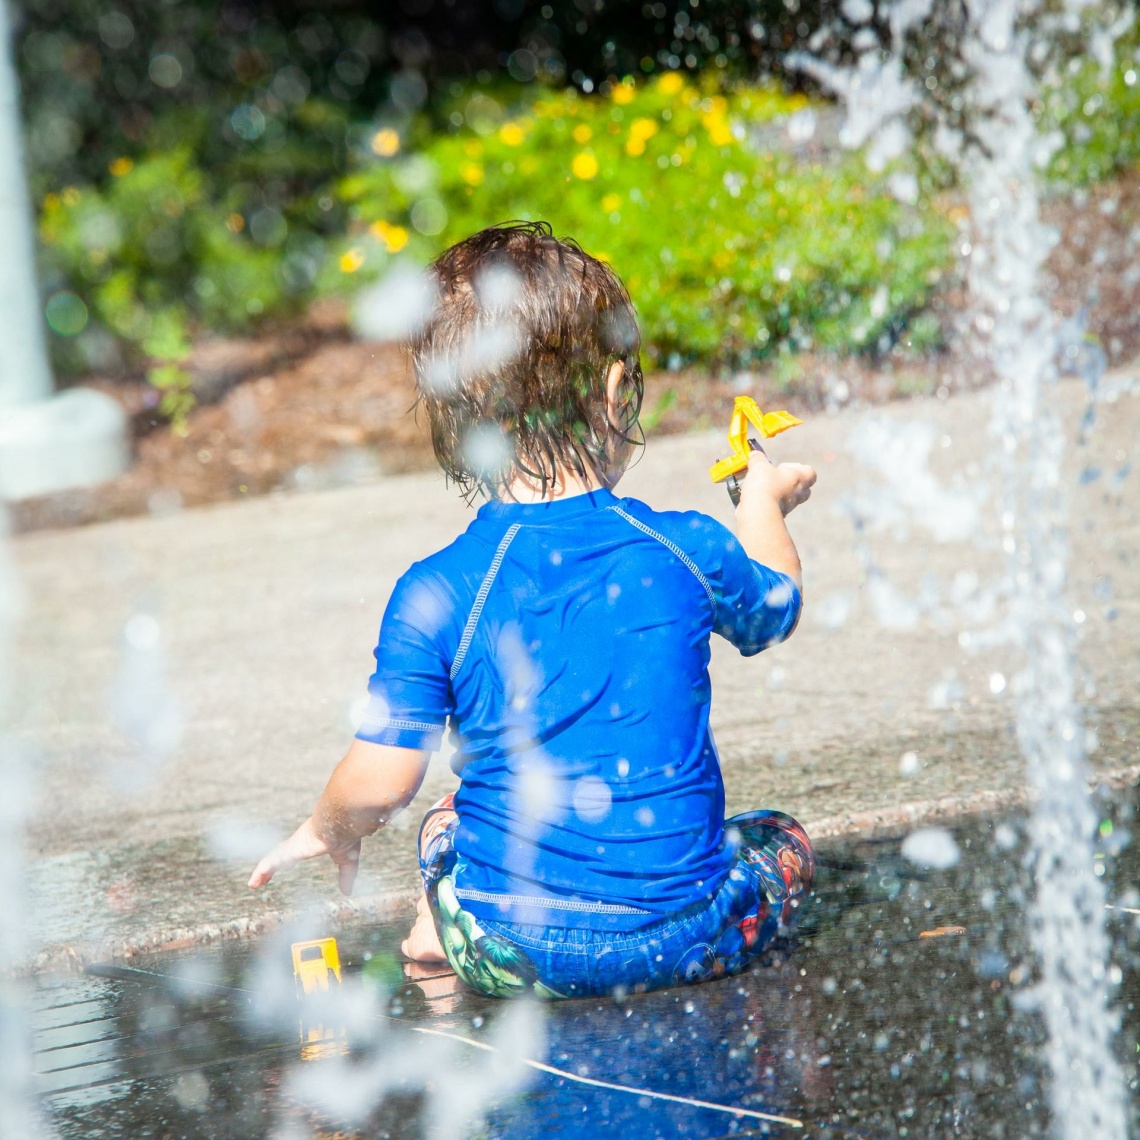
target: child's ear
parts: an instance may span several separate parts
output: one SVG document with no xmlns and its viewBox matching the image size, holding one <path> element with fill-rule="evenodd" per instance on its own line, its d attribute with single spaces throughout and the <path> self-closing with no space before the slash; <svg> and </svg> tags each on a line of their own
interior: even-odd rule
<svg viewBox="0 0 1140 1140">
<path fill-rule="evenodd" d="M 621 428 L 623 424 L 622 405 L 618 396 L 619 390 L 625 371 L 624 361 L 617 360 L 611 364 L 607 373 L 606 382 L 606 403 L 609 422 L 616 428 Z"/>
</svg>

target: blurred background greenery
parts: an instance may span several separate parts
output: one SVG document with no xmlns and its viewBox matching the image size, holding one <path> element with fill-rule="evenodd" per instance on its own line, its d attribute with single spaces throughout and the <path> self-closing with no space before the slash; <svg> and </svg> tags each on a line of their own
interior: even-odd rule
<svg viewBox="0 0 1140 1140">
<path fill-rule="evenodd" d="M 926 307 L 953 274 L 954 191 L 920 145 L 907 173 L 888 168 L 876 174 L 835 145 L 834 111 L 785 64 L 793 48 L 839 58 L 889 35 L 886 17 L 866 0 L 730 0 L 617 3 L 600 0 L 419 0 L 276 4 L 222 0 L 26 0 L 16 13 L 32 186 L 39 213 L 45 310 L 56 368 L 65 373 L 146 374 L 177 424 L 193 404 L 183 363 L 195 338 L 290 320 L 322 296 L 347 297 L 400 262 L 420 263 L 460 236 L 506 218 L 544 218 L 614 265 L 631 289 L 640 314 L 649 366 L 738 367 L 811 349 L 845 353 L 885 350 L 903 335 L 916 351 L 938 347 L 939 329 Z M 1133 168 L 1140 157 L 1140 42 L 1132 25 L 1106 60 L 1057 52 L 1042 60 L 1041 128 L 1064 139 L 1048 170 L 1059 192 Z M 955 54 L 953 6 L 948 5 L 907 50 L 907 65 L 952 107 L 963 66 Z"/>
</svg>

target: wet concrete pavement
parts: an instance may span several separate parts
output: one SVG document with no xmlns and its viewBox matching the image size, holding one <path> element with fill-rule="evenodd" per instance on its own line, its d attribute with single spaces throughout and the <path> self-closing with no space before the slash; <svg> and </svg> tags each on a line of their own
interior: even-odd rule
<svg viewBox="0 0 1140 1140">
<path fill-rule="evenodd" d="M 1048 1134 L 1046 1079 L 1038 1058 L 1043 1031 L 1035 1009 L 1033 959 L 1027 947 L 1021 899 L 1028 884 L 1021 819 L 961 819 L 954 830 L 961 860 L 952 870 L 925 870 L 902 857 L 898 840 L 845 840 L 822 845 L 816 889 L 802 910 L 799 941 L 742 976 L 673 991 L 521 1008 L 468 993 L 445 971 L 396 963 L 394 926 L 359 928 L 342 938 L 345 973 L 342 1021 L 328 1009 L 303 1027 L 288 968 L 287 938 L 315 933 L 301 926 L 260 943 L 142 958 L 129 969 L 93 967 L 99 976 L 40 981 L 34 995 L 37 1085 L 44 1109 L 64 1139 L 97 1136 L 213 1138 L 481 1136 L 517 1140 L 542 1137 L 1023 1137 Z M 1116 1005 L 1123 1019 L 1117 1045 L 1130 1087 L 1134 1126 L 1140 1113 L 1133 1054 L 1140 1027 L 1140 897 L 1135 889 L 1140 853 L 1124 840 L 1134 815 L 1132 793 L 1100 801 L 1104 843 L 1097 854 L 1115 910 L 1110 913 Z M 305 1040 L 318 1020 L 327 1033 L 323 1044 Z"/>
<path fill-rule="evenodd" d="M 423 809 L 454 782 L 444 758 L 437 758 L 416 805 L 366 846 L 359 902 L 342 904 L 327 866 L 302 867 L 255 897 L 243 887 L 250 865 L 272 839 L 301 820 L 350 737 L 386 595 L 408 564 L 450 540 L 470 514 L 434 475 L 414 475 L 323 493 L 299 494 L 18 538 L 11 546 L 26 594 L 10 727 L 37 779 L 29 839 L 35 944 L 41 963 L 82 963 L 137 948 L 257 929 L 305 906 L 388 914 L 406 905 L 417 880 L 412 837 Z M 791 641 L 749 662 L 715 646 L 713 723 L 724 766 L 730 813 L 762 805 L 792 812 L 820 836 L 968 808 L 1009 806 L 1021 794 L 1021 763 L 1012 735 L 1009 687 L 994 693 L 1014 660 L 1008 647 L 975 652 L 969 639 L 998 615 L 985 591 L 1004 566 L 999 504 L 986 490 L 990 394 L 981 393 L 821 415 L 773 443 L 774 454 L 813 462 L 821 474 L 813 500 L 791 518 L 805 566 L 807 612 Z M 1086 393 L 1076 381 L 1063 384 L 1073 521 L 1072 604 L 1080 612 L 1081 695 L 1097 734 L 1091 761 L 1100 772 L 1125 772 L 1137 763 L 1140 616 L 1138 460 L 1137 367 L 1108 378 L 1092 427 L 1077 431 Z M 728 496 L 707 481 L 706 468 L 726 447 L 720 432 L 657 440 L 618 489 L 661 508 L 697 508 L 730 520 Z M 956 534 L 942 524 L 961 510 L 968 522 Z M 890 481 L 874 466 L 885 459 L 901 477 Z"/>
</svg>

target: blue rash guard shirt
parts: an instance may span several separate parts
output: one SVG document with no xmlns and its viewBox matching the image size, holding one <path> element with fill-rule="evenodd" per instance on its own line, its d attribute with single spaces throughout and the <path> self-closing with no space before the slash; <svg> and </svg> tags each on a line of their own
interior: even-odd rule
<svg viewBox="0 0 1140 1140">
<path fill-rule="evenodd" d="M 599 491 L 539 504 L 487 503 L 453 544 L 409 568 L 391 596 L 382 624 L 361 740 L 409 748 L 436 750 L 448 720 L 456 748 L 456 894 L 475 917 L 551 926 L 631 930 L 676 913 L 715 894 L 728 872 L 733 853 L 724 840 L 724 787 L 710 727 L 710 636 L 715 630 L 748 656 L 788 637 L 799 615 L 801 596 L 791 579 L 750 559 L 729 529 L 700 512 L 657 512 L 640 502 Z"/>
</svg>

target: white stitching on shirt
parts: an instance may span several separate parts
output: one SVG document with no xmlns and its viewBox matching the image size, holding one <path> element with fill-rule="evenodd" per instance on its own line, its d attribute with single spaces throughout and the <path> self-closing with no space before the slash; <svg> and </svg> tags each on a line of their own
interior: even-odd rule
<svg viewBox="0 0 1140 1140">
<path fill-rule="evenodd" d="M 591 902 L 583 900 L 563 899 L 506 894 L 498 894 L 475 889 L 455 888 L 455 894 L 457 898 L 497 904 L 505 902 L 517 905 L 522 905 L 544 909 L 589 913 L 614 914 L 641 914 L 650 913 L 643 909 L 626 905 Z"/>
<path fill-rule="evenodd" d="M 459 646 L 449 674 L 450 679 L 454 680 L 461 666 L 469 648 L 485 602 L 509 546 L 522 524 L 515 523 L 506 531 L 496 551 L 492 561 L 478 591 L 473 607 L 466 622 Z"/>
<path fill-rule="evenodd" d="M 668 549 L 689 569 L 702 585 L 713 607 L 715 613 L 717 606 L 715 595 L 711 585 L 695 563 L 677 544 L 617 506 L 608 507 L 639 530 L 658 541 Z"/>
<path fill-rule="evenodd" d="M 434 732 L 442 732 L 444 727 L 440 725 L 406 719 L 385 717 L 379 718 L 370 718 L 366 714 L 361 723 L 363 727 L 375 728 L 379 729 L 388 728 L 399 730 Z"/>
</svg>

